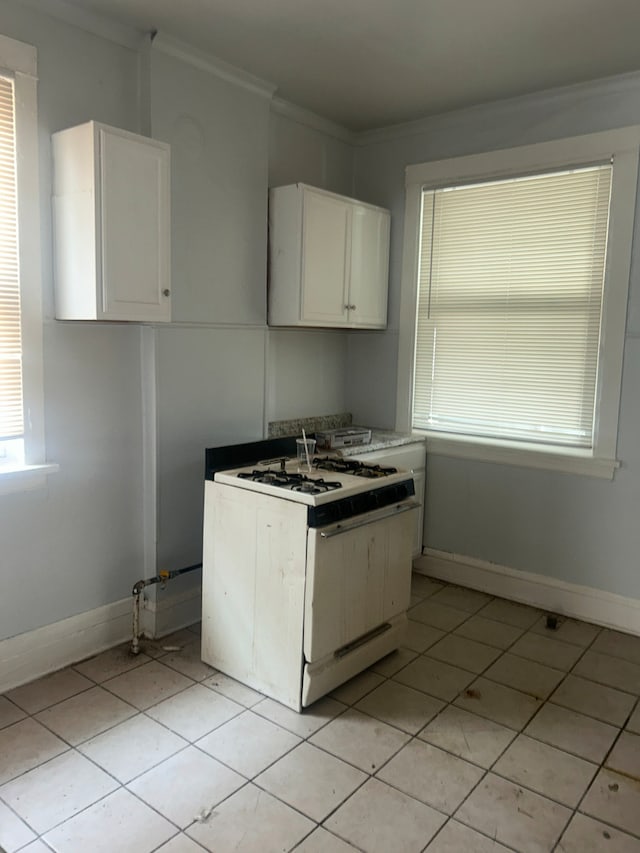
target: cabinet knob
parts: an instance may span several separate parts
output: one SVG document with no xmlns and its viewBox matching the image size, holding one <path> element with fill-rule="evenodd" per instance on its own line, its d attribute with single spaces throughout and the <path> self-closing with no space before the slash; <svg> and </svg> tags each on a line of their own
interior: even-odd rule
<svg viewBox="0 0 640 853">
<path fill-rule="evenodd" d="M 170 290 L 169 288 L 165 288 L 164 290 L 163 288 L 162 294 L 163 296 L 168 297 L 170 296 Z"/>
</svg>

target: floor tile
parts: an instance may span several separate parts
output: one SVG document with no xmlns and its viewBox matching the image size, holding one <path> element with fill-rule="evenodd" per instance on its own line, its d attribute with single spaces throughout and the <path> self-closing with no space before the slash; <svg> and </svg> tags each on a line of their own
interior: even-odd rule
<svg viewBox="0 0 640 853">
<path fill-rule="evenodd" d="M 495 648 L 454 634 L 450 634 L 426 651 L 427 657 L 431 657 L 467 670 L 477 673 L 481 673 L 500 656 L 501 652 Z"/>
<path fill-rule="evenodd" d="M 127 788 L 178 826 L 184 829 L 196 819 L 203 817 L 228 796 L 245 784 L 244 778 L 200 750 L 190 746 L 166 760 L 128 784 Z"/>
<path fill-rule="evenodd" d="M 195 681 L 201 681 L 215 674 L 218 671 L 201 660 L 201 646 L 200 639 L 194 635 L 193 642 L 185 644 L 180 651 L 172 652 L 167 653 L 158 658 L 163 664 L 172 668 Z"/>
<path fill-rule="evenodd" d="M 555 630 L 548 629 L 546 624 L 547 620 L 546 615 L 542 615 L 531 628 L 532 631 L 541 635 L 565 642 L 571 643 L 586 648 L 598 635 L 602 629 L 592 624 L 569 618 L 558 616 L 556 624 L 557 626 Z"/>
<path fill-rule="evenodd" d="M 440 639 L 445 636 L 445 632 L 437 628 L 411 619 L 409 619 L 403 645 L 408 649 L 421 653 L 437 642 Z"/>
<path fill-rule="evenodd" d="M 295 849 L 294 853 L 356 853 L 356 849 L 346 842 L 319 826 L 299 845 Z"/>
<path fill-rule="evenodd" d="M 393 681 L 387 681 L 363 698 L 355 707 L 359 710 L 411 734 L 415 734 L 444 707 L 442 702 L 429 696 L 422 692 Z"/>
<path fill-rule="evenodd" d="M 601 653 L 624 659 L 636 664 L 640 664 L 640 637 L 608 629 L 603 629 L 591 647 L 592 651 Z"/>
<path fill-rule="evenodd" d="M 308 737 L 345 710 L 345 705 L 329 697 L 324 697 L 299 713 L 269 698 L 265 699 L 253 707 L 252 711 L 302 738 Z"/>
<path fill-rule="evenodd" d="M 138 713 L 134 707 L 98 686 L 94 686 L 90 689 L 48 708 L 36 715 L 36 719 L 59 736 L 74 746 L 108 729 Z"/>
<path fill-rule="evenodd" d="M 193 681 L 170 668 L 157 661 L 153 661 L 149 663 L 102 683 L 105 688 L 140 710 L 144 710 L 192 685 Z"/>
<path fill-rule="evenodd" d="M 414 739 L 396 755 L 378 772 L 377 777 L 422 802 L 448 814 L 452 814 L 484 775 L 483 770 L 434 746 Z"/>
<path fill-rule="evenodd" d="M 443 583 L 421 574 L 415 572 L 412 574 L 411 589 L 412 594 L 419 596 L 421 598 L 427 598 L 439 591 L 443 589 L 446 585 Z"/>
<path fill-rule="evenodd" d="M 201 683 L 205 686 L 248 708 L 251 707 L 264 698 L 262 694 L 244 685 L 232 678 L 222 673 L 218 673 L 206 679 Z"/>
<path fill-rule="evenodd" d="M 119 783 L 73 749 L 7 783 L 0 788 L 0 797 L 12 808 L 40 835 L 86 808 L 117 788 Z"/>
<path fill-rule="evenodd" d="M 506 653 L 484 673 L 485 678 L 516 689 L 537 699 L 546 699 L 553 691 L 565 676 L 564 672 Z"/>
<path fill-rule="evenodd" d="M 34 714 L 55 703 L 59 702 L 93 686 L 92 682 L 72 669 L 64 669 L 9 691 L 5 696 L 29 714 Z"/>
<path fill-rule="evenodd" d="M 353 709 L 349 709 L 310 738 L 311 743 L 354 765 L 368 773 L 372 773 L 385 762 L 409 740 L 409 736 L 395 728 Z"/>
<path fill-rule="evenodd" d="M 165 636 L 143 641 L 143 651 L 154 658 L 158 658 L 167 653 L 173 653 L 180 652 L 187 645 L 191 644 L 194 640 L 194 632 L 188 628 L 182 628 Z"/>
<path fill-rule="evenodd" d="M 209 851 L 232 851 L 239 853 L 279 853 L 290 850 L 314 828 L 314 823 L 254 785 L 248 784 L 230 797 L 214 810 L 209 819 L 194 823 L 186 832 Z"/>
<path fill-rule="evenodd" d="M 635 702 L 635 698 L 629 694 L 570 674 L 559 686 L 551 697 L 553 703 L 585 714 L 617 726 L 622 726 L 627 718 Z"/>
<path fill-rule="evenodd" d="M 401 648 L 386 656 L 371 666 L 370 671 L 385 677 L 391 677 L 402 669 L 413 660 L 417 658 L 417 653 L 407 648 Z"/>
<path fill-rule="evenodd" d="M 298 737 L 266 720 L 249 710 L 245 710 L 242 714 L 221 726 L 197 742 L 198 747 L 248 778 L 252 778 L 297 745 L 301 741 Z"/>
<path fill-rule="evenodd" d="M 596 682 L 631 693 L 636 696 L 640 695 L 640 665 L 619 658 L 588 650 L 574 668 L 573 673 Z"/>
<path fill-rule="evenodd" d="M 574 815 L 556 849 L 557 853 L 640 853 L 640 840 L 580 813 Z"/>
<path fill-rule="evenodd" d="M 635 708 L 633 712 L 626 723 L 626 729 L 640 735 L 640 700 Z"/>
<path fill-rule="evenodd" d="M 508 848 L 466 826 L 450 819 L 447 824 L 442 828 L 435 838 L 427 847 L 425 853 L 509 853 Z"/>
<path fill-rule="evenodd" d="M 52 848 L 45 844 L 40 840 L 36 840 L 29 844 L 25 847 L 20 848 L 20 853 L 51 853 Z M 8 853 L 13 853 L 9 849 Z"/>
<path fill-rule="evenodd" d="M 606 769 L 602 769 L 596 777 L 580 806 L 580 811 L 622 830 L 640 836 L 640 782 Z"/>
<path fill-rule="evenodd" d="M 621 734 L 605 763 L 607 768 L 628 776 L 640 782 L 640 736 L 624 730 Z"/>
<path fill-rule="evenodd" d="M 452 701 L 474 678 L 473 673 L 421 655 L 394 676 L 394 680 L 413 688 L 445 701 Z"/>
<path fill-rule="evenodd" d="M 597 770 L 597 765 L 591 763 L 521 734 L 509 747 L 493 767 L 493 772 L 533 790 L 567 806 L 576 807 L 580 799 L 587 789 Z"/>
<path fill-rule="evenodd" d="M 1 729 L 18 721 L 25 718 L 26 714 L 24 711 L 4 696 L 0 696 L 0 729 Z"/>
<path fill-rule="evenodd" d="M 530 628 L 541 616 L 541 611 L 532 607 L 503 599 L 496 598 L 484 607 L 479 613 L 482 617 L 506 623 L 514 627 L 526 629 Z"/>
<path fill-rule="evenodd" d="M 511 646 L 516 639 L 522 635 L 525 629 L 483 617 L 479 615 L 474 615 L 455 630 L 455 635 L 463 636 L 476 641 L 504 650 Z"/>
<path fill-rule="evenodd" d="M 595 719 L 561 707 L 548 702 L 544 705 L 525 729 L 525 734 L 590 761 L 600 763 L 604 760 L 619 731 L 616 727 Z"/>
<path fill-rule="evenodd" d="M 89 740 L 77 747 L 81 752 L 124 784 L 185 747 L 188 742 L 144 715 L 140 714 Z"/>
<path fill-rule="evenodd" d="M 488 680 L 484 678 L 480 678 L 475 681 L 463 692 L 459 695 L 454 704 L 468 711 L 490 719 L 507 727 L 518 730 L 522 729 L 542 703 L 531 696 L 503 685 Z"/>
<path fill-rule="evenodd" d="M 571 815 L 571 811 L 565 807 L 492 774 L 488 774 L 463 804 L 456 814 L 456 819 L 472 827 L 521 853 L 546 853 L 551 850 L 564 829 Z"/>
<path fill-rule="evenodd" d="M 67 744 L 50 732 L 35 720 L 28 718 L 0 730 L 0 755 L 3 759 L 0 763 L 0 784 L 9 780 L 31 769 L 65 751 L 69 748 Z"/>
<path fill-rule="evenodd" d="M 532 632 L 527 632 L 509 649 L 510 653 L 560 670 L 569 671 L 583 653 L 583 649 L 578 646 Z"/>
<path fill-rule="evenodd" d="M 175 827 L 124 789 L 119 789 L 45 835 L 43 839 L 59 853 L 114 853 L 150 853 L 176 833 Z"/>
<path fill-rule="evenodd" d="M 315 821 L 320 822 L 362 784 L 367 777 L 364 773 L 308 743 L 302 743 L 262 773 L 254 780 L 255 784 L 271 793 Z"/>
<path fill-rule="evenodd" d="M 470 613 L 474 613 L 487 604 L 492 600 L 492 596 L 478 591 L 467 588 L 450 585 L 435 593 L 432 600 L 439 605 L 446 605 Z"/>
<path fill-rule="evenodd" d="M 36 835 L 17 815 L 4 804 L 0 801 L 0 850 L 4 850 L 8 853 L 13 853 L 35 839 Z"/>
<path fill-rule="evenodd" d="M 180 833 L 157 849 L 154 853 L 203 853 L 203 848 L 183 833 Z"/>
<path fill-rule="evenodd" d="M 432 597 L 422 602 L 411 609 L 408 614 L 410 619 L 424 623 L 445 631 L 449 631 L 453 629 L 470 617 L 468 612 L 445 605 L 436 603 Z"/>
<path fill-rule="evenodd" d="M 375 779 L 371 779 L 346 801 L 326 822 L 327 828 L 357 847 L 370 853 L 418 853 L 446 820 L 445 816 L 426 805 Z"/>
<path fill-rule="evenodd" d="M 244 711 L 244 707 L 199 684 L 194 685 L 148 709 L 147 715 L 161 723 L 189 741 L 195 741 L 211 731 Z"/>
<path fill-rule="evenodd" d="M 488 769 L 503 752 L 516 736 L 516 732 L 499 724 L 450 705 L 420 732 L 419 738 L 469 761 Z"/>
<path fill-rule="evenodd" d="M 74 665 L 74 669 L 83 675 L 98 683 L 102 682 L 150 662 L 151 658 L 145 654 L 131 655 L 130 650 L 130 645 L 126 643 L 107 650 L 86 660 Z"/>
<path fill-rule="evenodd" d="M 368 670 L 354 677 L 331 692 L 330 696 L 334 699 L 346 705 L 351 705 L 355 703 L 378 686 L 385 681 L 383 676 L 375 672 Z"/>
</svg>

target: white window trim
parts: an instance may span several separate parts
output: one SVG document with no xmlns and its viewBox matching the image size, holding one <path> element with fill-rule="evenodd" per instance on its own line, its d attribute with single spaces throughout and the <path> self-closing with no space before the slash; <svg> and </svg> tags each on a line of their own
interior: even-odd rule
<svg viewBox="0 0 640 853">
<path fill-rule="evenodd" d="M 423 188 L 434 188 L 461 182 L 504 177 L 606 161 L 613 156 L 614 164 L 601 336 L 600 365 L 596 395 L 597 428 L 592 452 L 564 448 L 451 435 L 444 436 L 428 431 L 412 430 L 426 437 L 428 451 L 432 454 L 563 471 L 611 479 L 619 464 L 616 458 L 617 433 L 636 195 L 640 146 L 640 125 L 620 129 L 509 149 L 409 166 L 406 170 L 406 202 L 400 314 L 396 419 L 397 430 L 411 431 L 411 419 L 419 254 L 420 205 Z"/>
<path fill-rule="evenodd" d="M 24 444 L 25 460 L 23 465 L 0 467 L 0 494 L 42 487 L 46 482 L 46 475 L 58 469 L 56 464 L 46 464 L 44 424 L 41 252 L 40 235 L 40 204 L 37 99 L 37 50 L 32 46 L 0 35 L 0 69 L 13 72 L 15 87 L 16 115 L 16 137 L 19 141 L 16 154 L 18 193 L 18 220 L 23 366 L 23 391 L 25 426 Z"/>
</svg>

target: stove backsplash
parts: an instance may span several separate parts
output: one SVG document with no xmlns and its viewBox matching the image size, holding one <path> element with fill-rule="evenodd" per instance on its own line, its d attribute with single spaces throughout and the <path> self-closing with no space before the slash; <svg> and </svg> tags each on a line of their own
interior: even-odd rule
<svg viewBox="0 0 640 853">
<path fill-rule="evenodd" d="M 318 431 L 348 427 L 352 425 L 352 413 L 342 413 L 338 414 L 274 421 L 268 423 L 268 438 L 274 438 L 290 436 L 301 436 L 303 428 L 309 435 Z"/>
</svg>

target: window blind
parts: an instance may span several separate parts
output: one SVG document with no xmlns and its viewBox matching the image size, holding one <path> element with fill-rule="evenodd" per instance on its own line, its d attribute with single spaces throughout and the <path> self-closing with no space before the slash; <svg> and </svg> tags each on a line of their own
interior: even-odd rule
<svg viewBox="0 0 640 853">
<path fill-rule="evenodd" d="M 12 79 L 0 76 L 0 440 L 8 438 L 20 438 L 23 434 L 23 409 L 20 304 L 18 252 L 15 129 L 14 102 L 14 88 Z"/>
<path fill-rule="evenodd" d="M 526 177 L 423 191 L 422 205 L 413 406 L 414 428 L 469 435 L 582 447 L 592 447 L 596 387 L 612 167 L 608 164 Z"/>
</svg>

